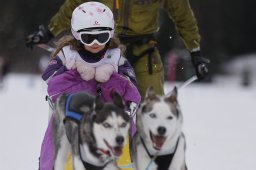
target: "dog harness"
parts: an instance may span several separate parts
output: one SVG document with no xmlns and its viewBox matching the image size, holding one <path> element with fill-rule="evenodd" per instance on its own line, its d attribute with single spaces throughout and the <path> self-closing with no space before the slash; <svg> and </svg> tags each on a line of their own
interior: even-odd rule
<svg viewBox="0 0 256 170">
<path fill-rule="evenodd" d="M 85 168 L 85 169 L 92 170 L 102 170 L 106 167 L 107 163 L 105 165 L 101 166 L 96 166 L 82 160 L 83 164 Z"/>
<path fill-rule="evenodd" d="M 157 165 L 157 170 L 168 170 L 169 166 L 170 166 L 172 161 L 178 145 L 179 139 L 180 138 L 178 138 L 175 148 L 174 152 L 170 154 L 166 155 L 159 156 L 153 155 L 150 154 L 142 138 L 140 138 L 143 145 L 148 155 L 151 159 L 150 163 L 149 164 L 146 169 L 148 169 L 152 162 L 153 160 Z"/>
<path fill-rule="evenodd" d="M 79 123 L 82 118 L 82 113 L 71 111 L 69 108 L 70 103 L 71 99 L 74 94 L 70 94 L 72 95 L 68 95 L 65 108 L 65 116 L 64 123 L 67 119 L 72 120 L 78 123 L 79 125 Z"/>
</svg>

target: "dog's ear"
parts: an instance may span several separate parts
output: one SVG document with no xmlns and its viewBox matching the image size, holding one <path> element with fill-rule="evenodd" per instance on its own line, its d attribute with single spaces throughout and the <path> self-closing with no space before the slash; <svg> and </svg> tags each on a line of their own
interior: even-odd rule
<svg viewBox="0 0 256 170">
<path fill-rule="evenodd" d="M 81 125 L 80 128 L 80 134 L 84 136 L 84 137 L 81 138 L 82 142 L 85 142 L 93 145 L 95 143 L 94 138 L 92 134 L 92 117 L 96 116 L 94 114 L 90 115 L 91 114 L 85 114 L 83 117 L 83 118 L 80 124 Z"/>
<path fill-rule="evenodd" d="M 114 91 L 115 92 L 112 92 L 111 96 L 112 94 L 113 103 L 116 105 L 121 108 L 124 108 L 124 104 L 122 98 L 118 92 Z"/>
<path fill-rule="evenodd" d="M 49 104 L 53 109 L 57 109 L 59 113 L 60 112 L 62 111 L 65 112 L 65 108 L 67 97 L 68 99 L 68 94 L 64 94 L 66 93 L 62 94 L 57 98 L 57 99 L 54 105 L 50 97 L 48 98 L 50 99 L 47 99 L 49 103 Z"/>
<path fill-rule="evenodd" d="M 64 103 L 67 99 L 68 98 L 68 94 L 64 93 L 62 94 L 58 97 L 56 101 L 59 103 Z M 48 100 L 52 100 L 48 95 L 46 98 L 47 102 Z"/>
<path fill-rule="evenodd" d="M 173 103 L 177 103 L 177 99 L 178 91 L 176 86 L 175 86 L 171 93 L 171 95 L 164 99 L 168 102 Z"/>
<path fill-rule="evenodd" d="M 93 105 L 94 109 L 95 110 L 99 110 L 103 108 L 104 104 L 100 97 L 100 95 L 97 95 L 94 102 L 94 107 Z"/>
<path fill-rule="evenodd" d="M 146 92 L 145 99 L 147 101 L 151 101 L 157 99 L 155 91 L 153 87 L 154 86 L 149 86 Z"/>
</svg>

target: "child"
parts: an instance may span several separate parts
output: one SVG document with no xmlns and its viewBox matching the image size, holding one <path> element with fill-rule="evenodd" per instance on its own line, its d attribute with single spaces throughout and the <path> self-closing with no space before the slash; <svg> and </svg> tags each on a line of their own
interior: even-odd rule
<svg viewBox="0 0 256 170">
<path fill-rule="evenodd" d="M 103 4 L 94 2 L 89 2 L 81 5 L 73 11 L 71 22 L 71 30 L 74 38 L 66 37 L 62 41 L 53 56 L 54 57 L 50 62 L 48 67 L 43 74 L 43 78 L 48 84 L 48 93 L 54 102 L 58 96 L 63 93 L 73 93 L 79 91 L 86 90 L 96 96 L 97 91 L 97 87 L 100 87 L 102 92 L 102 96 L 104 100 L 109 101 L 110 99 L 110 92 L 115 89 L 122 95 L 127 105 L 128 104 L 133 102 L 138 104 L 140 100 L 140 96 L 136 86 L 137 85 L 135 75 L 133 69 L 125 58 L 121 56 L 121 51 L 119 48 L 118 39 L 114 35 L 114 21 L 112 11 Z"/>
<path fill-rule="evenodd" d="M 137 106 L 140 102 L 141 98 L 136 86 L 137 86 L 135 75 L 133 69 L 128 62 L 122 55 L 118 40 L 114 35 L 114 21 L 112 11 L 106 6 L 97 2 L 89 2 L 79 5 L 73 12 L 71 22 L 71 29 L 73 37 L 64 37 L 54 53 L 49 65 L 41 77 L 48 83 L 48 93 L 54 103 L 59 95 L 66 93 L 74 93 L 80 91 L 86 91 L 94 95 L 100 92 L 103 100 L 106 101 L 111 101 L 111 94 L 115 89 L 122 97 L 127 107 L 127 112 L 130 116 L 134 116 Z M 52 169 L 54 157 L 53 154 L 54 149 L 52 144 L 51 133 L 51 120 L 45 135 L 41 150 L 40 163 L 40 170 L 47 170 Z"/>
</svg>

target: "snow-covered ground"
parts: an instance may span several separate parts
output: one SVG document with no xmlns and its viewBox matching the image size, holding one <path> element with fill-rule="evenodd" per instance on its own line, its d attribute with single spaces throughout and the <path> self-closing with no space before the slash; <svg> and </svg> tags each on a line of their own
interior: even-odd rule
<svg viewBox="0 0 256 170">
<path fill-rule="evenodd" d="M 217 77 L 212 84 L 204 84 L 194 83 L 179 91 L 179 97 L 180 103 L 184 116 L 184 130 L 187 141 L 187 163 L 190 170 L 256 170 L 256 137 L 255 133 L 256 125 L 256 81 L 250 88 L 241 88 L 239 79 L 235 77 Z M 48 106 L 44 99 L 46 91 L 46 86 L 39 76 L 11 74 L 7 77 L 5 87 L 0 90 L 0 106 L 2 111 L 0 113 L 1 117 L 0 126 L 0 170 L 38 170 L 38 158 L 42 139 L 47 125 L 48 117 Z M 172 85 L 166 83 L 166 92 L 172 89 Z"/>
</svg>

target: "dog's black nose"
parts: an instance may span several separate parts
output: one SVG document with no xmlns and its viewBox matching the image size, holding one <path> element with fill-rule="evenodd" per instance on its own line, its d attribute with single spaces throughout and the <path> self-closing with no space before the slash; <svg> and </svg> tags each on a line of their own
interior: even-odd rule
<svg viewBox="0 0 256 170">
<path fill-rule="evenodd" d="M 117 136 L 116 139 L 116 141 L 118 145 L 122 145 L 124 141 L 124 137 L 122 136 Z"/>
<path fill-rule="evenodd" d="M 166 132 L 166 128 L 162 126 L 160 126 L 160 128 L 159 126 L 157 130 L 159 135 L 164 135 Z"/>
</svg>

